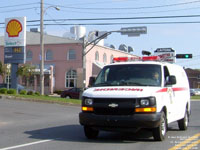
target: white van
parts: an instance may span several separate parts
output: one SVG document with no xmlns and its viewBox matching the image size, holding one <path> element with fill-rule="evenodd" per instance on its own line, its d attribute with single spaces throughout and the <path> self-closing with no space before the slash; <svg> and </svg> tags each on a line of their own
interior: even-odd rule
<svg viewBox="0 0 200 150">
<path fill-rule="evenodd" d="M 165 62 L 153 61 L 157 60 L 158 56 L 150 56 L 129 62 L 134 59 L 130 58 L 124 57 L 115 58 L 116 63 L 105 66 L 101 71 L 93 84 L 93 86 L 84 91 L 82 98 L 82 112 L 80 112 L 79 117 L 80 124 L 84 126 L 84 131 L 87 138 L 96 138 L 100 130 L 111 131 L 130 132 L 134 132 L 142 128 L 148 128 L 152 129 L 154 139 L 158 141 L 164 140 L 167 131 L 167 127 L 169 123 L 177 121 L 180 130 L 186 130 L 188 126 L 190 111 L 190 93 L 187 75 L 182 67 L 177 65 Z"/>
</svg>

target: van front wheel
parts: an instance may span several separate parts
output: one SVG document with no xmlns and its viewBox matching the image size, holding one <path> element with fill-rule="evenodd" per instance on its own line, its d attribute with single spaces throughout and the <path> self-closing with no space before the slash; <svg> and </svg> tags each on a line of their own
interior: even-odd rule
<svg viewBox="0 0 200 150">
<path fill-rule="evenodd" d="M 153 134 L 154 140 L 159 141 L 163 141 L 165 138 L 167 130 L 167 125 L 166 116 L 164 112 L 162 112 L 161 115 L 160 125 L 158 127 L 153 129 Z"/>
<path fill-rule="evenodd" d="M 85 136 L 89 139 L 96 139 L 99 133 L 99 131 L 87 126 L 84 126 L 84 130 Z"/>
</svg>

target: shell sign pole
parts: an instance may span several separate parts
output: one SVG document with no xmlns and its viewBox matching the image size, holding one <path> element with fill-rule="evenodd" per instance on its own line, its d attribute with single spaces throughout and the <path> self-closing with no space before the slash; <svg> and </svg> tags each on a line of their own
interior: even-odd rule
<svg viewBox="0 0 200 150">
<path fill-rule="evenodd" d="M 25 53 L 26 39 L 26 17 L 19 17 L 15 18 L 9 18 L 5 19 L 5 34 L 4 55 L 4 63 L 25 63 L 25 57 L 26 51 Z"/>
<path fill-rule="evenodd" d="M 4 39 L 5 37 L 4 50 L 4 63 L 7 64 L 11 64 L 11 88 L 17 89 L 17 75 L 16 73 L 18 69 L 18 64 L 24 64 L 26 60 L 25 61 L 26 55 L 26 17 L 18 17 L 16 18 L 6 18 L 5 21 L 5 34 Z"/>
</svg>

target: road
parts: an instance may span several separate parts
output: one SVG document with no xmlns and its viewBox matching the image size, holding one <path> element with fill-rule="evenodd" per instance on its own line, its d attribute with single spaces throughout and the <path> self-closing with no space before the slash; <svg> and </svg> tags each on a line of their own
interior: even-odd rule
<svg viewBox="0 0 200 150">
<path fill-rule="evenodd" d="M 199 117 L 200 111 L 200 101 L 192 101 L 191 105 L 192 109 L 192 113 L 188 130 L 186 131 L 179 131 L 178 128 L 177 123 L 170 124 L 165 141 L 161 142 L 156 142 L 153 140 L 151 132 L 147 130 L 141 130 L 140 132 L 133 134 L 125 134 L 105 132 L 100 132 L 99 138 L 95 140 L 89 140 L 85 138 L 82 127 L 79 125 L 78 114 L 80 111 L 80 107 L 76 106 L 71 106 L 34 102 L 0 99 L 0 150 L 80 150 L 129 150 L 166 150 L 185 149 L 200 150 L 200 121 Z"/>
</svg>

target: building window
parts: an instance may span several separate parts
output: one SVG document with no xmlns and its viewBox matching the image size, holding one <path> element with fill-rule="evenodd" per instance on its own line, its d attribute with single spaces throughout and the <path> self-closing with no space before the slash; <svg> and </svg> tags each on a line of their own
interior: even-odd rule
<svg viewBox="0 0 200 150">
<path fill-rule="evenodd" d="M 99 61 L 99 53 L 100 52 L 96 51 L 95 56 L 95 60 L 98 61 Z"/>
<path fill-rule="evenodd" d="M 53 54 L 51 50 L 47 50 L 46 55 L 46 60 L 53 60 Z"/>
<path fill-rule="evenodd" d="M 113 60 L 114 56 L 112 54 L 110 57 L 110 63 L 113 63 Z"/>
<path fill-rule="evenodd" d="M 71 70 L 67 72 L 66 75 L 66 80 L 65 87 L 76 87 L 77 79 L 77 72 L 75 70 Z"/>
<path fill-rule="evenodd" d="M 26 60 L 28 61 L 32 61 L 33 54 L 31 50 L 28 50 L 26 56 Z"/>
<path fill-rule="evenodd" d="M 69 50 L 68 54 L 68 58 L 67 56 L 68 60 L 72 60 L 76 59 L 76 55 L 75 50 Z"/>
<path fill-rule="evenodd" d="M 107 56 L 104 52 L 103 57 L 103 61 L 106 65 L 107 61 Z"/>
</svg>

